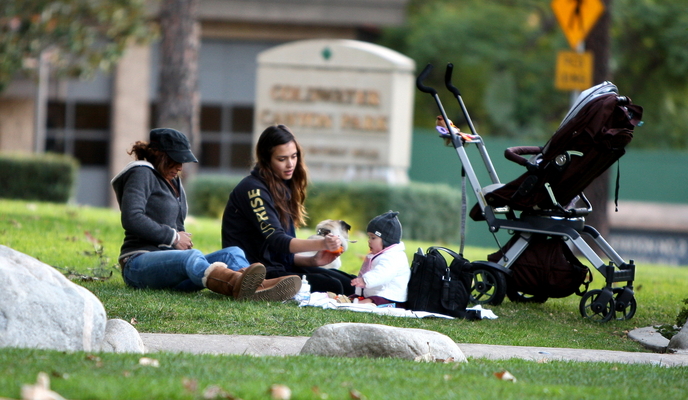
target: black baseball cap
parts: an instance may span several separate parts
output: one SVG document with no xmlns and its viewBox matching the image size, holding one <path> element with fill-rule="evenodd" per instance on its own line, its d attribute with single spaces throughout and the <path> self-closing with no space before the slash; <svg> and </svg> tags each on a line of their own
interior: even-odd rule
<svg viewBox="0 0 688 400">
<path fill-rule="evenodd" d="M 186 136 L 182 133 L 172 128 L 157 128 L 150 131 L 150 142 L 151 146 L 163 151 L 176 162 L 184 164 L 182 163 L 198 162 L 197 158 L 192 154 L 190 143 Z"/>
</svg>

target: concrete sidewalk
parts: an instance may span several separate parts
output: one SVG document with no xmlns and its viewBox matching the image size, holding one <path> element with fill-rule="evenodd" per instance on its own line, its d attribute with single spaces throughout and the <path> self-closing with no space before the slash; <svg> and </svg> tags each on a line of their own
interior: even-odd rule
<svg viewBox="0 0 688 400">
<path fill-rule="evenodd" d="M 278 356 L 297 355 L 309 337 L 258 336 L 246 335 L 212 335 L 140 333 L 148 354 L 161 351 L 170 352 L 186 352 L 200 354 L 236 354 Z M 593 362 L 634 363 L 644 363 L 662 366 L 688 366 L 688 353 L 651 353 L 540 347 L 512 346 L 458 343 L 459 347 L 467 357 L 474 358 L 501 359 L 517 358 L 536 361 L 549 360 L 559 360 Z M 668 341 L 651 328 L 643 328 L 632 331 L 629 335 L 633 340 L 639 341 L 642 345 L 655 351 L 665 349 Z"/>
</svg>

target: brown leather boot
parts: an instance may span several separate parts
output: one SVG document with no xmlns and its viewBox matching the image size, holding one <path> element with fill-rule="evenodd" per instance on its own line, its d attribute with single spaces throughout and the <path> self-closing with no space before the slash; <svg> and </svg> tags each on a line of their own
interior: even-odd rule
<svg viewBox="0 0 688 400">
<path fill-rule="evenodd" d="M 206 269 L 202 284 L 212 291 L 218 293 L 232 297 L 237 300 L 249 299 L 255 292 L 258 287 L 264 280 L 266 269 L 261 263 L 254 263 L 240 272 L 237 272 L 227 268 L 226 264 L 219 262 L 215 262 Z"/>
<path fill-rule="evenodd" d="M 277 278 L 264 280 L 251 297 L 251 300 L 260 301 L 283 301 L 288 300 L 295 296 L 299 291 L 301 287 L 301 277 L 294 275 Z"/>
</svg>

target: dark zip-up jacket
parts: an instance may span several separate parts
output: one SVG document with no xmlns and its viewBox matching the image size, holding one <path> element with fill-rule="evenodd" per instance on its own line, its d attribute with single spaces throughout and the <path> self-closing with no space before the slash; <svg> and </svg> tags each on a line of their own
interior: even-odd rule
<svg viewBox="0 0 688 400">
<path fill-rule="evenodd" d="M 184 223 L 187 213 L 187 202 L 185 192 L 179 178 L 175 178 L 174 183 L 178 187 L 179 194 L 178 198 L 173 189 L 163 176 L 154 169 L 153 165 L 146 161 L 135 161 L 130 163 L 118 174 L 111 181 L 121 212 L 121 221 L 125 235 L 119 258 L 122 259 L 137 253 L 173 249 L 173 244 L 179 231 L 184 231 Z"/>
</svg>

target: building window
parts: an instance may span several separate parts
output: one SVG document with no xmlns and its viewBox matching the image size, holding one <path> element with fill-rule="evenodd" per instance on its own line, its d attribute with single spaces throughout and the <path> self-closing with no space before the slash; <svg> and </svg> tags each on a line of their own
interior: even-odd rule
<svg viewBox="0 0 688 400">
<path fill-rule="evenodd" d="M 224 172 L 240 174 L 245 174 L 251 166 L 252 156 L 253 106 L 249 105 L 205 104 L 201 106 L 200 115 L 201 144 L 197 156 L 201 170 L 208 172 Z M 150 105 L 151 120 L 151 129 L 157 127 L 157 109 L 155 104 Z"/>
<path fill-rule="evenodd" d="M 82 166 L 107 166 L 109 161 L 109 149 L 111 117 L 110 105 L 102 103 L 49 102 L 47 116 L 46 151 L 49 151 L 71 155 L 78 159 Z"/>
<path fill-rule="evenodd" d="M 231 173 L 245 173 L 251 167 L 252 158 L 253 106 L 210 104 L 201 106 L 201 116 L 200 120 L 201 132 L 201 145 L 199 161 L 202 169 L 208 170 L 227 171 Z"/>
</svg>

